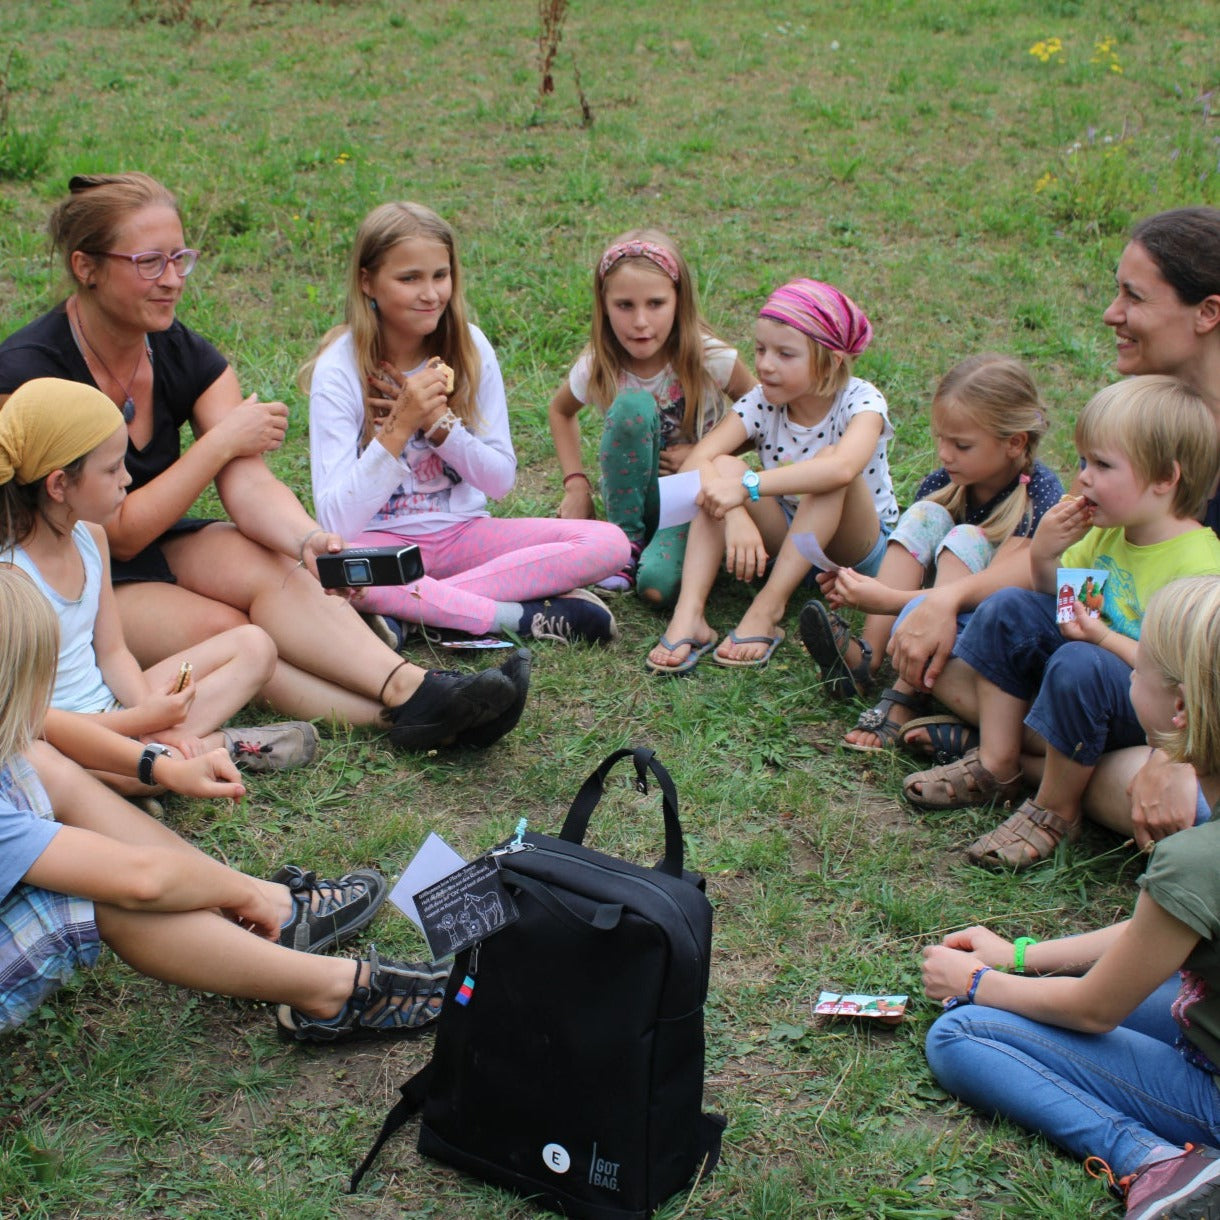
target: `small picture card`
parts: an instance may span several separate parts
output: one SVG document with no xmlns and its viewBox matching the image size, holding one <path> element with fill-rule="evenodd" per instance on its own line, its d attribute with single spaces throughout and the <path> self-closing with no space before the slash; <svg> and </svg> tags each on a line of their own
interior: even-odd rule
<svg viewBox="0 0 1220 1220">
<path fill-rule="evenodd" d="M 511 896 L 504 885 L 494 856 L 482 856 L 414 895 L 424 934 L 435 958 L 450 956 L 498 931 L 518 918 L 519 913 Z"/>
<path fill-rule="evenodd" d="M 1107 570 L 1074 568 L 1057 568 L 1057 588 L 1056 621 L 1062 623 L 1074 621 L 1074 602 L 1079 601 L 1083 604 L 1088 615 L 1100 619 L 1104 603 L 1104 586 L 1109 574 Z"/>
<path fill-rule="evenodd" d="M 833 573 L 838 571 L 840 566 L 830 559 L 823 550 L 816 535 L 810 532 L 794 532 L 789 535 L 799 554 L 810 563 L 819 571 Z"/>
<path fill-rule="evenodd" d="M 497 637 L 490 637 L 472 638 L 474 637 L 440 641 L 440 647 L 453 650 L 490 650 L 511 648 L 515 647 L 512 641 L 501 639 Z"/>
<path fill-rule="evenodd" d="M 813 1006 L 814 1016 L 862 1018 L 876 1020 L 886 1024 L 898 1024 L 904 1016 L 908 999 L 908 995 L 884 995 L 846 994 L 822 991 Z"/>
</svg>

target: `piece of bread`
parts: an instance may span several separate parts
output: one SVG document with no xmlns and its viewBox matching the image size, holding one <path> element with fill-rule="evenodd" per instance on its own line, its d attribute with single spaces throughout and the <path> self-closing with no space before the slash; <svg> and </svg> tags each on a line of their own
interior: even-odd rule
<svg viewBox="0 0 1220 1220">
<path fill-rule="evenodd" d="M 445 389 L 447 394 L 452 394 L 455 384 L 455 374 L 453 369 L 449 366 L 439 357 L 433 357 L 429 362 L 429 367 L 443 370 L 446 376 L 446 384 Z"/>
</svg>

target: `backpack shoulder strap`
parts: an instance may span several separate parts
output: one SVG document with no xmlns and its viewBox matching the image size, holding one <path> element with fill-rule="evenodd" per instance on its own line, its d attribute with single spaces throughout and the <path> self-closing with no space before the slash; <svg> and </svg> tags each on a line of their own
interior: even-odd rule
<svg viewBox="0 0 1220 1220">
<path fill-rule="evenodd" d="M 349 1186 L 349 1193 L 355 1193 L 365 1173 L 371 1166 L 385 1142 L 422 1108 L 432 1075 L 433 1063 L 428 1063 L 400 1086 L 401 1097 L 390 1110 L 373 1145 L 352 1177 Z"/>
</svg>

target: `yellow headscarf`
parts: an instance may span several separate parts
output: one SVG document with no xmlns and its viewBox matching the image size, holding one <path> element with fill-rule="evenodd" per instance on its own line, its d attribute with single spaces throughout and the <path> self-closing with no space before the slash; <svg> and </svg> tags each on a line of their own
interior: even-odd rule
<svg viewBox="0 0 1220 1220">
<path fill-rule="evenodd" d="M 11 395 L 0 410 L 0 485 L 14 479 L 20 484 L 34 483 L 90 452 L 124 425 L 123 415 L 110 399 L 97 388 L 77 382 L 54 378 L 40 378 L 25 383 Z"/>
</svg>

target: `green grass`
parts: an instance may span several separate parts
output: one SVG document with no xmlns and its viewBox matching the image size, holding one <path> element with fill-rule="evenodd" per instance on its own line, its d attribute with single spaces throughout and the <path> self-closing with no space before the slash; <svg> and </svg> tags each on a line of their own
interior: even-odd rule
<svg viewBox="0 0 1220 1220">
<path fill-rule="evenodd" d="M 537 6 L 520 0 L 327 0 L 96 0 L 91 4 L 1 2 L 0 19 L 14 53 L 0 71 L 0 334 L 11 331 L 54 301 L 60 275 L 45 253 L 44 218 L 74 172 L 141 167 L 179 191 L 189 242 L 205 251 L 181 313 L 231 357 L 246 390 L 289 402 L 294 421 L 276 470 L 307 497 L 305 409 L 293 372 L 341 310 L 343 264 L 358 219 L 394 196 L 424 200 L 456 224 L 472 303 L 504 366 L 522 472 L 504 513 L 550 513 L 561 495 L 544 408 L 587 334 L 591 265 L 609 236 L 648 223 L 672 231 L 696 272 L 709 320 L 749 357 L 751 319 L 767 291 L 794 274 L 840 283 L 870 314 L 878 337 L 858 368 L 885 391 L 895 420 L 894 471 L 904 500 L 933 462 L 925 411 L 934 380 L 964 354 L 995 347 L 1028 360 L 1055 415 L 1049 460 L 1068 468 L 1073 413 L 1112 373 L 1112 344 L 1100 320 L 1127 225 L 1159 207 L 1220 200 L 1218 129 L 1205 104 L 1215 72 L 1212 4 L 899 0 L 771 6 L 752 0 L 572 5 L 555 65 L 556 93 L 538 103 Z M 897 800 L 904 764 L 835 750 L 855 711 L 824 698 L 794 637 L 763 674 L 701 670 L 691 682 L 649 681 L 641 658 L 664 622 L 637 604 L 618 602 L 624 638 L 608 651 L 537 649 L 532 704 L 514 736 L 479 758 L 397 758 L 369 735 L 332 733 L 314 770 L 256 784 L 240 809 L 171 799 L 169 817 L 199 844 L 254 872 L 290 859 L 329 870 L 369 860 L 396 874 L 432 828 L 467 854 L 484 849 L 526 815 L 536 829 L 555 829 L 581 778 L 613 747 L 648 742 L 675 774 L 692 863 L 707 874 L 717 920 L 708 1025 L 708 1104 L 730 1116 L 725 1159 L 714 1179 L 661 1217 L 1035 1217 L 1115 1214 L 1102 1189 L 1074 1163 L 1008 1125 L 975 1119 L 935 1089 L 920 1049 L 934 1007 L 916 999 L 906 1024 L 889 1032 L 814 1023 L 808 1003 L 820 988 L 919 992 L 918 947 L 947 928 L 983 918 L 1014 935 L 1088 926 L 1126 911 L 1137 867 L 1100 831 L 1032 878 L 991 877 L 964 864 L 957 850 L 993 819 L 986 812 L 920 817 Z M 0 1044 L 0 1215 L 187 1217 L 513 1217 L 533 1214 L 515 1200 L 418 1158 L 409 1138 L 393 1142 L 359 1198 L 342 1192 L 401 1080 L 426 1058 L 428 1046 L 297 1051 L 278 1044 L 265 1009 L 174 992 L 107 960 Z M 622 790 L 593 826 L 598 845 L 647 861 L 658 851 L 657 813 Z M 383 951 L 421 953 L 412 925 L 388 912 L 374 926 Z M 733 626 L 745 596 L 726 584 L 715 592 L 713 622 Z M 1043 61 L 1029 48 L 1055 36 L 1063 49 Z M 588 411 L 583 434 L 593 463 L 598 422 Z M 583 127 L 575 71 L 595 121 Z"/>
</svg>

